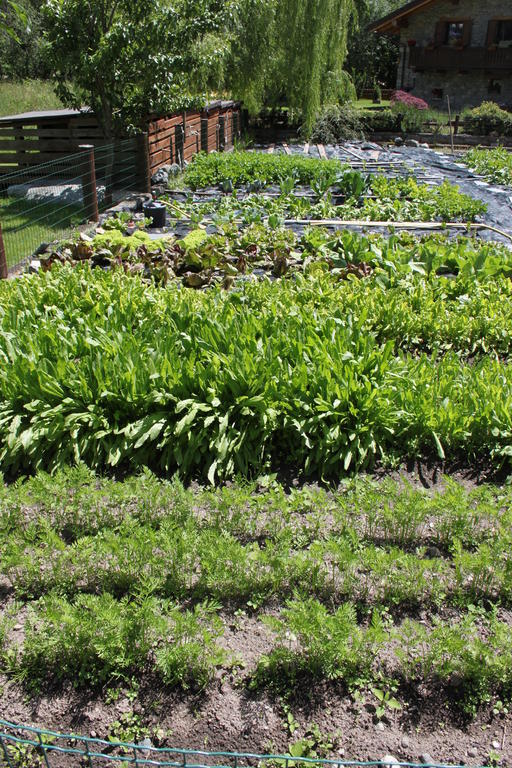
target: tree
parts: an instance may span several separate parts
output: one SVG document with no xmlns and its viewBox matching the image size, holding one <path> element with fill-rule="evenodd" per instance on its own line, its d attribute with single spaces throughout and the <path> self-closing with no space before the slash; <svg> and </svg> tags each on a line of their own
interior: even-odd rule
<svg viewBox="0 0 512 768">
<path fill-rule="evenodd" d="M 48 0 L 42 11 L 46 48 L 53 73 L 58 81 L 57 92 L 63 103 L 70 107 L 79 107 L 86 102 L 96 114 L 108 140 L 131 126 L 139 126 L 149 112 L 188 107 L 200 101 L 200 97 L 189 95 L 194 84 L 194 74 L 203 66 L 201 44 L 205 37 L 222 28 L 230 11 L 230 4 L 217 0 L 132 0 Z"/>
<path fill-rule="evenodd" d="M 357 16 L 355 0 L 240 0 L 234 23 L 229 83 L 235 93 L 243 99 L 253 112 L 264 104 L 283 104 L 300 111 L 306 128 L 310 128 L 322 104 L 338 101 L 346 80 L 343 67 L 347 49 L 347 39 Z"/>
<path fill-rule="evenodd" d="M 397 36 L 382 35 L 368 32 L 367 27 L 371 22 L 386 15 L 403 4 L 403 0 L 365 0 L 360 8 L 358 29 L 351 38 L 348 47 L 348 53 L 345 65 L 353 80 L 359 95 L 363 89 L 378 85 L 382 87 L 394 87 L 396 80 L 399 42 Z"/>
<path fill-rule="evenodd" d="M 25 12 L 21 5 L 13 0 L 6 0 L 5 7 L 0 9 L 0 33 L 5 36 L 7 36 L 16 41 L 20 40 L 19 39 L 11 19 L 13 15 L 18 20 L 25 24 L 26 18 Z"/>
<path fill-rule="evenodd" d="M 17 79 L 35 78 L 46 79 L 51 73 L 47 64 L 46 58 L 42 53 L 41 17 L 39 0 L 19 0 L 14 7 L 8 4 L 2 14 L 2 25 L 9 27 L 9 34 L 4 34 L 0 51 L 0 77 L 12 80 Z"/>
</svg>

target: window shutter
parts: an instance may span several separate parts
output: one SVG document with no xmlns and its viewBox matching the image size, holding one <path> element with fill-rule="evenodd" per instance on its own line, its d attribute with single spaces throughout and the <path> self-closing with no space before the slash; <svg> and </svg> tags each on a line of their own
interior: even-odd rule
<svg viewBox="0 0 512 768">
<path fill-rule="evenodd" d="M 472 26 L 472 22 L 473 21 L 469 20 L 464 22 L 463 29 L 462 43 L 463 47 L 469 46 L 471 41 Z"/>
<path fill-rule="evenodd" d="M 435 32 L 435 36 L 434 41 L 436 45 L 443 45 L 445 41 L 446 35 L 446 21 L 438 21 L 436 25 Z"/>
<path fill-rule="evenodd" d="M 487 37 L 486 44 L 488 47 L 492 45 L 496 44 L 497 40 L 496 41 L 498 29 L 498 20 L 491 20 L 488 22 Z"/>
</svg>

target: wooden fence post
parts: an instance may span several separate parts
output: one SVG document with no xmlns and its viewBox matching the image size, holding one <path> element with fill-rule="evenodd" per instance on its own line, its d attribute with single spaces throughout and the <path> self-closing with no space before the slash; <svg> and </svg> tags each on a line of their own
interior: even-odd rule
<svg viewBox="0 0 512 768">
<path fill-rule="evenodd" d="M 179 124 L 175 126 L 175 162 L 183 168 L 184 164 L 184 132 L 183 125 Z"/>
<path fill-rule="evenodd" d="M 8 279 L 8 269 L 5 249 L 2 232 L 1 225 L 0 223 L 0 279 Z"/>
<path fill-rule="evenodd" d="M 224 152 L 226 143 L 225 126 L 225 116 L 219 116 L 219 152 Z"/>
<path fill-rule="evenodd" d="M 201 131 L 200 129 L 201 137 L 201 150 L 208 153 L 208 129 L 209 123 L 207 115 L 206 117 L 201 117 Z"/>
<path fill-rule="evenodd" d="M 140 191 L 146 193 L 151 193 L 151 173 L 149 149 L 149 137 L 147 132 L 143 132 L 137 135 L 137 155 L 139 170 L 139 177 Z"/>
<path fill-rule="evenodd" d="M 94 145 L 79 145 L 79 150 L 84 153 L 84 157 L 82 171 L 82 184 L 83 202 L 86 216 L 88 221 L 92 221 L 99 222 L 98 202 L 97 198 L 96 179 L 94 152 Z"/>
</svg>

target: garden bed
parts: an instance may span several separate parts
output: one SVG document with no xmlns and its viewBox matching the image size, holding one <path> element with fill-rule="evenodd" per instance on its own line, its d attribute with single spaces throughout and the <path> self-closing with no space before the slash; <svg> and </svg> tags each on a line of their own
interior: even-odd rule
<svg viewBox="0 0 512 768">
<path fill-rule="evenodd" d="M 359 479 L 329 490 L 309 485 L 285 490 L 269 476 L 251 484 L 185 490 L 177 481 L 162 483 L 148 473 L 120 482 L 99 478 L 80 468 L 50 478 L 44 474 L 2 492 L 2 638 L 5 660 L 0 697 L 4 718 L 103 739 L 196 749 L 291 753 L 296 757 L 374 760 L 389 754 L 403 761 L 479 765 L 511 765 L 509 704 L 511 653 L 509 542 L 511 491 L 494 485 L 475 486 L 467 476 L 449 480 L 424 467 L 420 476 L 404 472 L 378 481 Z M 69 767 L 76 764 L 69 756 L 51 755 L 51 765 Z M 37 765 L 37 752 L 22 752 L 26 765 Z"/>
<path fill-rule="evenodd" d="M 143 214 L 108 215 L 97 232 L 60 243 L 42 255 L 39 272 L 0 283 L 0 468 L 9 482 L 0 489 L 0 706 L 5 719 L 112 740 L 181 747 L 273 753 L 290 751 L 293 756 L 380 760 L 386 755 L 413 762 L 512 766 L 512 572 L 510 565 L 512 495 L 507 484 L 512 456 L 512 251 L 506 244 L 484 239 L 467 227 L 503 223 L 502 193 L 478 182 L 467 168 L 422 149 L 395 153 L 389 179 L 363 160 L 360 168 L 344 169 L 329 147 L 332 162 L 248 156 L 200 158 L 187 169 L 182 187 L 167 192 L 168 218 L 163 232 L 146 233 Z M 370 227 L 384 207 L 392 225 L 454 226 L 449 232 L 365 234 L 340 228 L 338 215 L 360 215 L 359 227 Z M 40 754 L 19 746 L 15 765 L 37 766 Z M 50 764 L 70 768 L 70 758 L 56 755 Z M 442 174 L 458 181 L 459 190 L 446 184 Z"/>
</svg>

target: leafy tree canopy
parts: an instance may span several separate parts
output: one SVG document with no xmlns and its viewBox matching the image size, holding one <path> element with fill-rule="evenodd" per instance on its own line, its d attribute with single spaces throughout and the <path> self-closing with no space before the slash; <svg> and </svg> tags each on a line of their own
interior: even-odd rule
<svg viewBox="0 0 512 768">
<path fill-rule="evenodd" d="M 12 23 L 12 15 L 20 21 L 24 23 L 26 20 L 25 12 L 22 6 L 14 0 L 6 0 L 4 7 L 0 8 L 0 35 L 9 37 L 15 41 L 19 40 L 15 27 Z"/>
<path fill-rule="evenodd" d="M 189 96 L 197 86 L 197 78 L 218 54 L 210 48 L 201 46 L 206 37 L 220 30 L 228 21 L 231 5 L 220 0 L 130 0 L 48 0 L 42 10 L 47 55 L 59 84 L 57 91 L 63 103 L 73 108 L 86 103 L 97 113 L 107 139 L 131 126 L 138 126 L 146 115 L 152 112 L 188 107 L 202 99 Z"/>
<path fill-rule="evenodd" d="M 350 74 L 359 95 L 363 89 L 378 85 L 382 87 L 395 87 L 397 66 L 399 56 L 398 51 L 399 40 L 397 36 L 369 33 L 367 27 L 372 22 L 386 15 L 404 4 L 403 0 L 362 0 L 359 9 L 359 21 L 358 28 L 349 40 L 347 57 L 345 65 L 346 69 Z"/>
<path fill-rule="evenodd" d="M 234 93 L 243 99 L 251 111 L 256 111 L 263 104 L 285 104 L 301 113 L 306 128 L 310 128 L 321 106 L 327 103 L 338 102 L 347 89 L 347 77 L 343 70 L 347 49 L 347 39 L 357 16 L 356 0 L 241 0 L 233 19 L 232 42 L 227 81 Z"/>
</svg>

